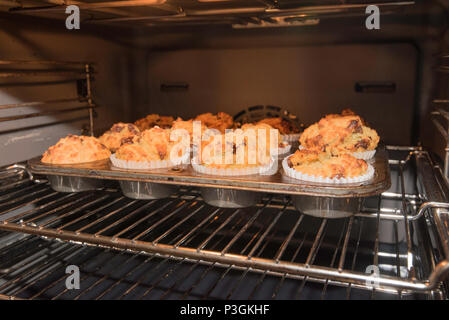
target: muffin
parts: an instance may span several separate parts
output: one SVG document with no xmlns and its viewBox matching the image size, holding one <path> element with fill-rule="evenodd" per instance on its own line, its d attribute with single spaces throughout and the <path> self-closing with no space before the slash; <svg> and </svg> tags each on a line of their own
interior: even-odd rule
<svg viewBox="0 0 449 320">
<path fill-rule="evenodd" d="M 375 150 L 379 142 L 379 137 L 376 131 L 364 125 L 360 117 L 356 115 L 341 115 L 334 114 L 326 116 L 316 123 L 307 128 L 302 134 L 299 141 L 305 149 L 321 152 L 326 152 L 332 155 L 338 155 L 346 153 L 357 153 Z"/>
<path fill-rule="evenodd" d="M 364 160 L 358 159 L 349 154 L 342 154 L 337 156 L 333 156 L 327 153 L 308 150 L 302 149 L 304 150 L 297 150 L 294 154 L 287 158 L 287 166 L 304 175 L 333 179 L 354 178 L 367 174 L 368 169 L 368 165 Z"/>
<path fill-rule="evenodd" d="M 134 124 L 138 127 L 140 131 L 144 131 L 145 130 L 150 129 L 155 126 L 166 129 L 171 127 L 172 124 L 174 120 L 174 118 L 170 116 L 161 116 L 157 114 L 150 114 L 145 117 L 136 121 Z"/>
<path fill-rule="evenodd" d="M 257 124 L 244 124 L 241 128 L 244 134 L 250 130 L 254 130 L 256 134 L 258 144 L 258 135 L 261 131 L 259 130 L 265 131 L 265 135 L 266 141 L 265 147 L 268 155 L 270 154 L 270 149 L 276 148 L 276 145 L 279 151 L 289 145 L 282 141 L 282 139 L 279 130 L 274 128 L 270 124 L 258 122 Z"/>
<path fill-rule="evenodd" d="M 101 143 L 97 138 L 89 136 L 68 135 L 68 136 L 59 140 L 55 145 L 50 147 L 43 155 L 41 160 L 43 163 L 58 164 L 72 164 L 89 162 L 106 159 L 110 157 L 111 153 L 108 148 Z"/>
<path fill-rule="evenodd" d="M 283 135 L 296 134 L 300 132 L 300 128 L 299 128 L 293 123 L 280 117 L 275 117 L 277 118 L 266 118 L 261 120 L 256 123 L 259 124 L 267 124 L 274 128 L 279 130 L 280 134 Z"/>
<path fill-rule="evenodd" d="M 100 142 L 110 149 L 111 152 L 115 152 L 121 145 L 132 142 L 133 137 L 139 134 L 140 130 L 134 125 L 129 123 L 120 123 L 115 124 L 99 138 Z"/>
<path fill-rule="evenodd" d="M 202 141 L 201 148 L 201 152 L 199 162 L 203 165 L 213 168 L 220 169 L 239 169 L 267 165 L 270 161 L 269 153 L 257 153 L 257 144 L 248 143 L 247 137 L 242 136 L 239 140 L 235 135 L 243 134 L 242 130 L 238 129 L 233 134 L 223 135 L 216 135 L 209 137 L 207 141 Z"/>
<path fill-rule="evenodd" d="M 194 121 L 193 119 L 187 120 L 182 120 L 182 118 L 178 117 L 173 123 L 171 127 L 172 131 L 181 129 L 186 131 L 189 135 L 192 143 L 194 131 Z M 200 133 L 199 139 L 201 139 L 203 135 L 207 130 L 207 127 L 203 124 L 205 123 L 197 121 L 200 123 L 201 132 L 200 130 L 199 135 Z"/>
<path fill-rule="evenodd" d="M 225 133 L 226 128 L 227 129 L 232 129 L 234 125 L 233 119 L 230 115 L 223 112 L 220 112 L 215 115 L 211 113 L 206 113 L 198 115 L 194 120 L 196 120 L 200 121 L 206 126 L 209 128 L 216 129 L 220 131 L 221 133 Z"/>
<path fill-rule="evenodd" d="M 132 143 L 122 145 L 115 154 L 116 158 L 121 160 L 142 161 L 149 161 L 172 160 L 172 159 L 182 155 L 182 150 L 176 152 L 176 155 L 172 155 L 172 149 L 177 145 L 177 141 L 170 141 L 170 135 L 171 131 L 168 129 L 163 129 L 156 126 L 148 130 L 142 132 L 134 137 Z"/>
</svg>

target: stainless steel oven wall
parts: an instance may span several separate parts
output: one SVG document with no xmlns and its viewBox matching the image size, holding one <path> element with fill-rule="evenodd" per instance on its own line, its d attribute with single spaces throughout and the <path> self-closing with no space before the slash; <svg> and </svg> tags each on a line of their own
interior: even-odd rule
<svg viewBox="0 0 449 320">
<path fill-rule="evenodd" d="M 139 95 L 134 91 L 139 88 L 137 84 L 139 78 L 145 78 L 138 72 L 145 72 L 141 67 L 141 62 L 145 63 L 143 52 L 113 41 L 113 36 L 108 39 L 94 30 L 67 30 L 63 21 L 52 23 L 30 19 L 25 20 L 0 20 L 0 60 L 44 60 L 67 61 L 86 61 L 94 63 L 94 80 L 92 84 L 94 101 L 99 107 L 95 109 L 98 114 L 94 127 L 97 134 L 103 132 L 114 122 L 135 120 L 132 114 L 133 107 L 138 105 Z M 0 122 L 0 166 L 28 159 L 40 154 L 59 139 L 69 133 L 80 134 L 82 127 L 88 125 L 87 110 L 5 122 Z M 0 105 L 36 101 L 42 101 L 77 97 L 76 83 L 72 82 L 55 85 L 47 84 L 61 79 L 53 77 L 0 78 Z M 51 104 L 53 105 L 28 107 L 0 110 L 0 118 L 4 117 L 71 107 L 67 104 Z M 84 118 L 83 120 L 52 125 L 45 124 L 80 118 Z M 38 83 L 36 85 L 22 85 L 26 82 Z M 14 86 L 10 83 L 21 83 Z"/>
<path fill-rule="evenodd" d="M 337 112 L 344 108 L 350 108 L 359 113 L 369 121 L 387 143 L 404 145 L 411 144 L 417 73 L 418 56 L 416 47 L 408 43 L 350 44 L 265 48 L 180 50 L 152 52 L 148 55 L 148 82 L 149 102 L 147 112 L 152 112 L 176 115 L 187 118 L 199 113 L 225 111 L 232 114 L 250 106 L 259 105 L 268 105 L 281 106 L 296 114 L 307 125 L 317 121 L 323 114 Z"/>
</svg>

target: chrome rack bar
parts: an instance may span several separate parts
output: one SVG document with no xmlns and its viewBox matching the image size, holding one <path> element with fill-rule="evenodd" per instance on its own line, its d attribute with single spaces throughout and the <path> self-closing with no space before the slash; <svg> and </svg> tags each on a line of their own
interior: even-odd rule
<svg viewBox="0 0 449 320">
<path fill-rule="evenodd" d="M 60 114 L 67 113 L 72 113 L 88 109 L 90 134 L 93 135 L 94 125 L 94 108 L 96 108 L 92 95 L 92 78 L 93 72 L 92 68 L 93 62 L 87 62 L 54 61 L 42 60 L 28 61 L 22 60 L 0 60 L 0 66 L 19 66 L 14 69 L 4 68 L 0 69 L 0 79 L 5 79 L 27 77 L 35 78 L 30 82 L 20 84 L 26 86 L 36 85 L 40 83 L 36 78 L 43 77 L 64 77 L 59 81 L 52 84 L 56 84 L 62 81 L 76 82 L 85 79 L 87 92 L 85 97 L 78 97 L 55 99 L 40 101 L 23 102 L 0 105 L 0 110 L 5 110 L 24 107 L 28 107 L 44 105 L 50 105 L 70 103 L 88 103 L 86 105 L 66 107 L 65 109 L 53 110 L 1 117 L 0 122 L 12 121 Z M 64 120 L 51 123 L 45 125 L 64 123 L 71 120 Z M 29 69 L 29 66 L 41 66 L 45 68 Z M 8 86 L 12 84 L 8 82 L 0 84 L 3 86 Z M 76 119 L 70 119 L 74 121 L 85 120 L 79 117 Z M 21 130 L 20 128 L 11 131 Z M 8 130 L 3 133 L 10 132 Z"/>
</svg>

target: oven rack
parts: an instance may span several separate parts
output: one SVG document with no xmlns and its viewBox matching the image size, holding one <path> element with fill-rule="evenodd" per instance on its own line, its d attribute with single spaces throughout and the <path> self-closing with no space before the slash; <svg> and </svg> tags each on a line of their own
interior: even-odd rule
<svg viewBox="0 0 449 320">
<path fill-rule="evenodd" d="M 2 232 L 0 236 L 0 256 L 13 257 L 9 260 L 0 261 L 0 300 L 7 299 L 88 299 L 92 300 L 111 299 L 241 299 L 249 300 L 258 299 L 331 299 L 344 297 L 348 299 L 443 299 L 442 293 L 437 290 L 426 293 L 418 293 L 398 295 L 394 292 L 369 291 L 354 285 L 342 286 L 331 281 L 311 282 L 304 278 L 287 277 L 269 272 L 248 272 L 248 270 L 214 264 L 203 264 L 200 260 L 192 261 L 182 258 L 174 259 L 170 257 L 158 255 L 149 255 L 127 251 L 120 251 L 77 244 L 69 244 L 53 240 L 48 240 L 35 236 Z M 80 271 L 80 290 L 68 290 L 65 285 L 67 265 L 77 265 Z"/>
<path fill-rule="evenodd" d="M 329 282 L 343 286 L 353 286 L 372 290 L 373 277 L 365 272 L 368 265 L 379 267 L 380 275 L 375 280 L 378 284 L 374 291 L 391 291 L 404 295 L 414 292 L 435 292 L 440 290 L 440 281 L 444 280 L 448 270 L 447 232 L 444 228 L 447 218 L 445 208 L 449 207 L 437 194 L 443 186 L 436 181 L 437 171 L 427 153 L 416 148 L 389 147 L 393 185 L 392 190 L 366 200 L 364 211 L 350 218 L 333 220 L 314 218 L 299 213 L 290 206 L 288 197 L 276 197 L 268 194 L 257 207 L 245 209 L 226 209 L 210 207 L 202 201 L 196 189 L 180 189 L 177 195 L 167 199 L 143 201 L 124 198 L 113 186 L 94 192 L 63 194 L 55 192 L 45 182 L 35 183 L 29 180 L 24 170 L 19 167 L 12 167 L 0 173 L 0 229 L 31 234 L 83 244 L 165 256 L 170 258 L 222 266 L 247 272 L 260 272 L 285 278 L 302 278 L 308 281 Z M 387 228 L 395 236 L 386 240 L 380 230 Z M 441 243 L 433 244 L 428 233 L 436 232 Z M 424 177 L 421 189 L 413 189 L 420 176 Z M 392 157 L 394 153 L 401 153 L 400 159 Z"/>
<path fill-rule="evenodd" d="M 40 117 L 68 114 L 72 115 L 68 119 L 42 124 L 37 126 L 46 126 L 83 120 L 89 120 L 87 133 L 93 135 L 94 128 L 94 109 L 98 107 L 94 101 L 92 93 L 92 83 L 94 74 L 92 62 L 61 61 L 45 60 L 0 60 L 0 87 L 11 87 L 20 86 L 26 88 L 32 88 L 40 85 L 55 86 L 64 83 L 69 83 L 73 85 L 77 92 L 77 96 L 46 100 L 36 100 L 17 103 L 0 104 L 0 110 L 21 109 L 29 107 L 51 107 L 50 109 L 42 111 L 21 113 L 16 115 L 0 116 L 0 123 Z M 22 127 L 18 127 L 0 131 L 3 134 L 29 129 L 31 127 Z M 87 116 L 77 116 L 76 113 L 82 111 L 87 111 Z"/>
</svg>

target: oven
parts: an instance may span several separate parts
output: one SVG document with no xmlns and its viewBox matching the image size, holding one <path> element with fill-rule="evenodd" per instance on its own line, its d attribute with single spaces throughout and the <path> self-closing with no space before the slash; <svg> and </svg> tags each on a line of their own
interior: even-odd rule
<svg viewBox="0 0 449 320">
<path fill-rule="evenodd" d="M 0 299 L 433 299 L 446 299 L 449 270 L 449 123 L 448 98 L 449 63 L 447 30 L 448 1 L 350 1 L 244 0 L 240 1 L 192 0 L 119 0 L 113 1 L 1 0 L 0 9 L 0 119 Z M 324 115 L 337 112 L 348 107 L 364 117 L 380 134 L 382 149 L 388 157 L 384 170 L 387 174 L 382 192 L 366 191 L 360 206 L 348 217 L 336 219 L 309 216 L 294 206 L 294 191 L 262 183 L 225 185 L 229 190 L 258 191 L 258 203 L 244 208 L 222 208 L 205 203 L 203 189 L 211 190 L 224 181 L 187 179 L 167 181 L 175 189 L 164 199 L 139 200 L 125 197 L 118 183 L 120 175 L 95 169 L 84 170 L 82 177 L 100 179 L 105 183 L 94 190 L 79 192 L 57 192 L 49 185 L 49 172 L 32 161 L 67 134 L 100 135 L 116 122 L 133 122 L 151 113 L 188 119 L 205 112 L 226 112 L 238 118 L 246 112 L 290 113 L 306 127 Z M 63 171 L 62 176 L 77 176 L 73 171 Z M 70 282 L 76 273 L 80 286 Z"/>
</svg>

